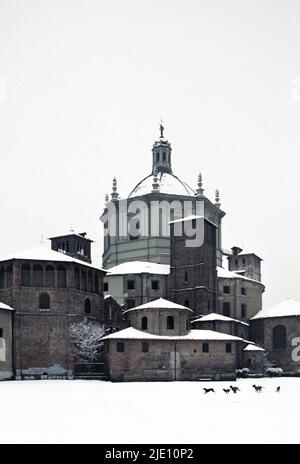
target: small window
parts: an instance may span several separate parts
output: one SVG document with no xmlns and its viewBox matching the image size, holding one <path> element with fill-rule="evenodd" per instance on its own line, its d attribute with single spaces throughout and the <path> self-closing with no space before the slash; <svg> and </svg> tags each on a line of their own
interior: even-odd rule
<svg viewBox="0 0 300 464">
<path fill-rule="evenodd" d="M 160 159 L 160 155 L 158 152 L 156 155 L 156 162 L 159 163 Z"/>
<path fill-rule="evenodd" d="M 106 352 L 109 353 L 109 341 L 106 345 Z"/>
<path fill-rule="evenodd" d="M 41 294 L 39 298 L 39 309 L 44 310 L 49 310 L 50 308 L 50 298 L 48 294 Z"/>
<path fill-rule="evenodd" d="M 127 283 L 127 289 L 130 290 L 135 290 L 135 281 L 133 280 L 128 280 Z"/>
<path fill-rule="evenodd" d="M 153 281 L 152 282 L 152 290 L 158 291 L 159 289 L 159 281 L 157 280 Z"/>
<path fill-rule="evenodd" d="M 0 338 L 3 338 L 3 330 L 4 329 L 0 328 Z"/>
<path fill-rule="evenodd" d="M 281 325 L 280 325 L 273 327 L 273 349 L 276 350 L 285 350 L 287 345 L 287 332 L 285 326 Z"/>
<path fill-rule="evenodd" d="M 232 353 L 232 344 L 231 343 L 227 343 L 226 346 L 226 353 Z"/>
<path fill-rule="evenodd" d="M 231 293 L 231 289 L 230 286 L 227 285 L 223 287 L 223 293 L 225 294 L 229 294 Z"/>
<path fill-rule="evenodd" d="M 108 292 L 109 290 L 109 286 L 108 282 L 104 282 L 103 288 L 104 292 Z"/>
<path fill-rule="evenodd" d="M 223 315 L 227 317 L 230 317 L 231 315 L 231 306 L 229 302 L 224 302 L 223 305 Z"/>
<path fill-rule="evenodd" d="M 168 316 L 167 319 L 167 329 L 169 330 L 173 330 L 174 328 L 174 317 L 172 316 Z"/>
<path fill-rule="evenodd" d="M 247 294 L 247 289 L 244 287 L 242 287 L 241 290 L 241 295 L 246 296 Z"/>
<path fill-rule="evenodd" d="M 186 270 L 185 275 L 185 283 L 188 283 L 188 273 Z"/>
<path fill-rule="evenodd" d="M 124 342 L 118 342 L 117 345 L 117 352 L 119 353 L 123 353 L 125 351 L 125 347 Z"/>
<path fill-rule="evenodd" d="M 244 257 L 242 260 L 243 265 L 247 264 L 246 263 L 246 261 Z"/>
<path fill-rule="evenodd" d="M 165 163 L 167 161 L 167 157 L 166 152 L 163 152 L 163 162 Z"/>
<path fill-rule="evenodd" d="M 242 319 L 246 319 L 247 317 L 247 306 L 246 304 L 242 304 L 241 307 L 241 317 Z"/>
<path fill-rule="evenodd" d="M 209 353 L 209 344 L 207 343 L 203 343 L 202 346 L 202 352 L 205 353 Z"/>
<path fill-rule="evenodd" d="M 235 262 L 236 267 L 238 267 L 238 263 L 239 265 L 238 260 L 239 259 L 236 259 Z"/>
<path fill-rule="evenodd" d="M 149 351 L 149 343 L 147 342 L 142 342 L 142 352 L 144 353 L 148 353 Z"/>
<path fill-rule="evenodd" d="M 252 363 L 252 359 L 250 358 L 248 358 L 248 365 L 251 365 Z"/>
<path fill-rule="evenodd" d="M 189 300 L 185 300 L 185 304 L 183 305 L 187 308 L 190 308 L 190 304 Z"/>
<path fill-rule="evenodd" d="M 87 314 L 91 314 L 91 301 L 88 299 L 86 299 L 85 302 L 85 313 Z"/>
<path fill-rule="evenodd" d="M 190 329 L 190 323 L 188 319 L 186 321 L 186 330 L 189 331 Z"/>
<path fill-rule="evenodd" d="M 141 323 L 142 330 L 148 330 L 148 319 L 147 317 L 143 317 Z"/>
</svg>

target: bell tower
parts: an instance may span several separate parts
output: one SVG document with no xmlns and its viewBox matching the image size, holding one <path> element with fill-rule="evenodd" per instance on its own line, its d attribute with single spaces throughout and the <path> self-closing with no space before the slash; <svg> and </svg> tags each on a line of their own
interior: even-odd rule
<svg viewBox="0 0 300 464">
<path fill-rule="evenodd" d="M 172 164 L 171 155 L 172 151 L 171 144 L 164 137 L 164 131 L 165 129 L 162 123 L 160 125 L 160 136 L 159 140 L 154 143 L 152 151 L 153 153 L 153 164 L 152 175 L 156 172 L 161 173 L 172 173 Z"/>
</svg>

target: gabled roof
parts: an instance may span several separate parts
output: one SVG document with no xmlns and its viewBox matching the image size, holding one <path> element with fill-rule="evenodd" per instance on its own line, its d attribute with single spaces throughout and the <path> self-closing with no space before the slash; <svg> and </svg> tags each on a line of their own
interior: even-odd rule
<svg viewBox="0 0 300 464">
<path fill-rule="evenodd" d="M 251 320 L 261 319 L 266 318 L 283 317 L 292 316 L 300 316 L 300 303 L 299 303 L 292 299 L 287 299 L 267 309 L 263 309 L 256 314 Z"/>
<path fill-rule="evenodd" d="M 171 309 L 169 310 L 176 309 L 187 310 L 191 312 L 193 312 L 191 309 L 186 307 L 169 301 L 162 298 L 159 299 L 131 309 L 130 309 L 124 312 L 126 313 L 130 311 L 140 310 L 147 309 Z"/>
<path fill-rule="evenodd" d="M 15 310 L 9 306 L 5 304 L 0 302 L 0 310 L 4 310 L 13 311 Z"/>
<path fill-rule="evenodd" d="M 113 339 L 118 340 L 134 339 L 141 340 L 183 340 L 218 341 L 245 341 L 241 338 L 237 337 L 213 331 L 207 330 L 194 330 L 190 331 L 187 335 L 179 336 L 161 336 L 138 330 L 130 326 L 129 328 L 119 331 L 104 337 L 102 340 L 109 340 Z"/>
<path fill-rule="evenodd" d="M 128 262 L 120 264 L 108 270 L 108 276 L 126 275 L 133 274 L 142 274 L 163 275 L 170 275 L 170 265 L 159 264 L 155 263 L 138 261 L 131 261 L 133 262 Z"/>
<path fill-rule="evenodd" d="M 40 246 L 40 247 L 35 248 L 15 253 L 9 256 L 4 257 L 0 258 L 0 262 L 8 261 L 13 260 L 26 260 L 47 261 L 51 261 L 69 263 L 71 262 L 106 272 L 106 271 L 102 269 L 92 265 L 84 261 L 79 260 L 68 255 L 63 253 L 54 251 L 47 247 Z"/>
<path fill-rule="evenodd" d="M 248 326 L 250 325 L 246 323 L 239 320 L 235 319 L 219 314 L 216 313 L 212 313 L 201 317 L 193 321 L 190 323 L 201 322 L 219 321 L 230 322 L 235 322 Z"/>
</svg>

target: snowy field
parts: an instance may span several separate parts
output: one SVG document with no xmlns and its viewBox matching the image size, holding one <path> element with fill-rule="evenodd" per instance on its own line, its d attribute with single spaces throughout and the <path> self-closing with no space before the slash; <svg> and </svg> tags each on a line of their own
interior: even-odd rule
<svg viewBox="0 0 300 464">
<path fill-rule="evenodd" d="M 282 378 L 283 379 L 241 380 L 235 384 L 241 389 L 241 393 L 227 395 L 221 390 L 228 387 L 229 383 L 218 382 L 150 383 L 115 384 L 93 381 L 51 381 L 29 382 L 0 382 L 0 443 L 51 443 L 158 444 L 227 443 L 300 443 L 299 419 L 300 415 L 300 379 Z M 262 394 L 255 393 L 252 387 L 253 383 L 265 386 Z M 216 395 L 203 395 L 203 387 L 215 388 Z M 275 393 L 276 387 L 281 385 L 281 394 Z"/>
</svg>

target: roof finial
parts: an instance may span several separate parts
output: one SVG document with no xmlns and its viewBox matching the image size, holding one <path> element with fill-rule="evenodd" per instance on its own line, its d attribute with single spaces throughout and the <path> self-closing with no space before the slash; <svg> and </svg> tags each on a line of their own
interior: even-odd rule
<svg viewBox="0 0 300 464">
<path fill-rule="evenodd" d="M 164 132 L 165 128 L 163 124 L 163 120 L 161 118 L 160 125 L 160 134 L 161 132 L 160 138 L 163 139 L 164 137 Z"/>
<path fill-rule="evenodd" d="M 76 232 L 75 231 L 72 223 L 70 226 L 70 232 L 72 233 Z"/>
<path fill-rule="evenodd" d="M 215 206 L 219 208 L 221 207 L 220 198 L 220 191 L 217 189 L 215 193 Z"/>
<path fill-rule="evenodd" d="M 202 180 L 202 174 L 200 173 L 198 177 L 198 183 L 197 196 L 203 196 L 204 190 L 202 187 L 203 183 L 202 182 L 203 178 Z"/>
<path fill-rule="evenodd" d="M 46 243 L 44 235 L 41 235 L 40 244 L 43 248 L 45 244 Z"/>
<path fill-rule="evenodd" d="M 106 193 L 105 198 L 105 204 L 106 206 L 109 202 L 109 195 L 110 194 Z"/>
<path fill-rule="evenodd" d="M 112 189 L 113 191 L 111 195 L 112 200 L 114 201 L 118 201 L 119 197 L 119 193 L 117 191 L 117 180 L 115 176 L 113 180 L 113 185 Z"/>
</svg>

